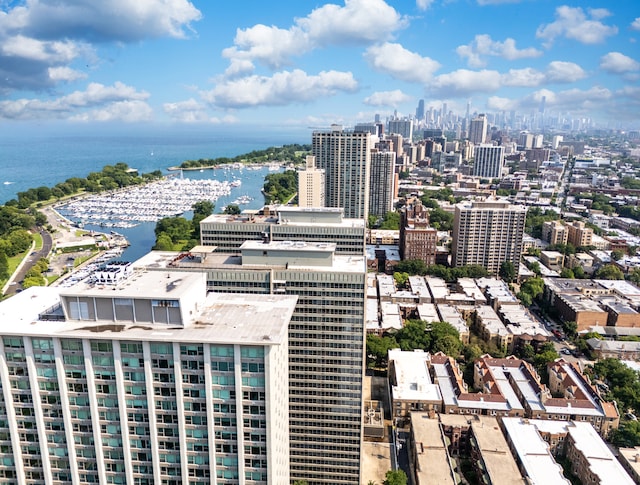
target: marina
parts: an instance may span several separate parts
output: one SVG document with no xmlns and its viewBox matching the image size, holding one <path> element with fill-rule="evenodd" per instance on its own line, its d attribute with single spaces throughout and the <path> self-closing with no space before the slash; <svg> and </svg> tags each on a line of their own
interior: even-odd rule
<svg viewBox="0 0 640 485">
<path fill-rule="evenodd" d="M 190 210 L 196 202 L 206 200 L 215 203 L 220 197 L 230 195 L 232 187 L 239 186 L 231 182 L 208 179 L 195 180 L 187 178 L 170 177 L 141 186 L 128 187 L 118 191 L 84 197 L 58 205 L 56 209 L 59 213 L 79 226 L 90 225 L 118 228 L 132 228 L 143 222 L 156 222 L 163 218 L 181 215 Z"/>
</svg>

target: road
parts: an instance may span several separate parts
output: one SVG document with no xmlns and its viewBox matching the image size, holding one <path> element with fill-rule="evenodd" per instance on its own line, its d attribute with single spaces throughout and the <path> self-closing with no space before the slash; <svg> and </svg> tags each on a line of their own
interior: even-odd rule
<svg viewBox="0 0 640 485">
<path fill-rule="evenodd" d="M 48 258 L 52 249 L 53 241 L 51 236 L 46 230 L 41 230 L 40 235 L 42 236 L 43 244 L 42 249 L 34 251 L 29 254 L 23 262 L 19 270 L 14 274 L 12 279 L 10 282 L 5 295 L 10 296 L 21 290 L 22 288 L 20 284 L 29 270 L 42 258 Z"/>
</svg>

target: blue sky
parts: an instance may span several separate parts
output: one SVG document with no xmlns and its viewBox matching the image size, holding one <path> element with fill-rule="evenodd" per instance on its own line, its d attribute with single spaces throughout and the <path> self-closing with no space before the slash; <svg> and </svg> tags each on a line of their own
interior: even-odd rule
<svg viewBox="0 0 640 485">
<path fill-rule="evenodd" d="M 166 0 L 0 0 L 0 128 L 50 122 L 80 125 L 177 123 L 184 124 L 259 124 L 275 126 L 324 126 L 336 122 L 348 125 L 373 119 L 374 113 L 412 115 L 419 99 L 439 110 L 445 101 L 449 109 L 463 115 L 469 100 L 474 112 L 535 111 L 545 95 L 547 112 L 594 119 L 601 125 L 640 128 L 640 2 L 632 0 L 569 3 L 547 0 L 337 0 L 332 3 L 303 0 L 258 1 Z"/>
</svg>

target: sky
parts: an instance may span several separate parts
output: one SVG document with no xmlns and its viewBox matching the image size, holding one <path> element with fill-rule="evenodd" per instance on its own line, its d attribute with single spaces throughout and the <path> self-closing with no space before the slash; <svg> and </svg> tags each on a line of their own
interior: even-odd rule
<svg viewBox="0 0 640 485">
<path fill-rule="evenodd" d="M 0 0 L 0 130 L 17 127 L 30 129 L 48 123 L 99 128 L 103 125 L 260 125 L 322 128 L 334 123 L 349 125 L 373 120 L 374 114 L 412 116 L 420 99 L 424 99 L 426 108 L 447 109 L 463 116 L 469 101 L 472 112 L 515 111 L 526 114 L 537 111 L 544 96 L 546 113 L 593 119 L 600 126 L 640 129 L 640 2 L 636 0 L 573 2 L 542 0 L 338 0 L 219 1 L 209 0 Z"/>
</svg>

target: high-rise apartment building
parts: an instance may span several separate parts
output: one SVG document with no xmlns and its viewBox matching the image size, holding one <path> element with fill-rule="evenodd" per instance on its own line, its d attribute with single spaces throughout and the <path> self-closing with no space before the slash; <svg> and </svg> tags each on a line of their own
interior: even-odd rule
<svg viewBox="0 0 640 485">
<path fill-rule="evenodd" d="M 203 273 L 131 271 L 112 267 L 92 282 L 67 289 L 38 287 L 29 289 L 0 304 L 0 444 L 0 482 L 20 485 L 63 484 L 250 484 L 289 483 L 288 328 L 297 300 L 295 296 L 206 294 Z"/>
<path fill-rule="evenodd" d="M 298 205 L 301 207 L 323 207 L 325 203 L 325 171 L 315 167 L 315 156 L 307 156 L 305 169 L 298 172 Z"/>
<path fill-rule="evenodd" d="M 469 138 L 470 142 L 476 145 L 484 144 L 486 142 L 488 126 L 487 118 L 484 114 L 480 114 L 475 118 L 471 119 L 470 123 L 469 134 Z"/>
<path fill-rule="evenodd" d="M 428 265 L 435 265 L 437 248 L 437 230 L 429 225 L 429 220 L 428 211 L 419 201 L 415 203 L 409 204 L 400 210 L 400 243 L 399 245 L 400 255 L 403 260 L 422 260 Z"/>
<path fill-rule="evenodd" d="M 298 299 L 289 327 L 289 407 L 291 480 L 306 480 L 311 485 L 359 484 L 362 431 L 362 390 L 364 363 L 366 282 L 367 272 L 364 255 L 337 255 L 335 243 L 310 243 L 286 241 L 263 242 L 247 241 L 241 247 L 239 256 L 211 253 L 176 258 L 176 253 L 151 253 L 135 263 L 149 271 L 158 271 L 163 275 L 168 271 L 185 270 L 205 273 L 209 291 L 230 293 L 284 295 L 297 295 Z"/>
<path fill-rule="evenodd" d="M 396 153 L 389 151 L 373 151 L 371 155 L 370 182 L 369 215 L 383 216 L 388 212 L 393 211 L 393 205 L 396 192 Z"/>
<path fill-rule="evenodd" d="M 454 225 L 452 237 L 452 266 L 460 266 L 472 264 L 481 265 L 493 274 L 497 274 L 503 261 L 511 261 L 517 269 L 522 253 L 525 222 L 527 207 L 518 205 L 512 205 L 507 201 L 495 199 L 462 202 L 455 206 Z"/>
<path fill-rule="evenodd" d="M 373 143 L 369 132 L 345 132 L 341 126 L 333 125 L 330 131 L 315 131 L 312 136 L 312 148 L 313 154 L 316 158 L 316 166 L 325 171 L 325 207 L 340 207 L 344 209 L 344 213 L 347 218 L 366 219 L 368 215 L 370 169 L 370 153 Z"/>
<path fill-rule="evenodd" d="M 478 177 L 491 179 L 502 178 L 502 174 L 504 166 L 504 149 L 502 146 L 498 146 L 483 144 L 474 148 L 474 156 L 473 175 Z"/>
<path fill-rule="evenodd" d="M 365 242 L 365 219 L 346 219 L 341 208 L 318 207 L 306 208 L 284 205 L 277 206 L 265 206 L 259 211 L 246 211 L 238 215 L 213 214 L 200 222 L 201 245 L 210 247 L 210 251 L 226 253 L 239 253 L 240 246 L 247 240 L 260 241 L 292 241 L 315 242 L 331 242 L 336 244 L 336 254 L 348 254 L 361 256 L 364 252 Z"/>
<path fill-rule="evenodd" d="M 399 119 L 395 118 L 389 120 L 388 125 L 388 134 L 397 134 L 401 135 L 405 139 L 412 141 L 413 139 L 413 120 L 409 119 Z"/>
</svg>

